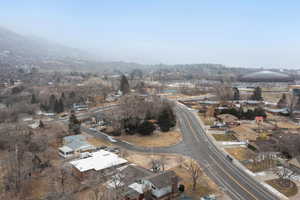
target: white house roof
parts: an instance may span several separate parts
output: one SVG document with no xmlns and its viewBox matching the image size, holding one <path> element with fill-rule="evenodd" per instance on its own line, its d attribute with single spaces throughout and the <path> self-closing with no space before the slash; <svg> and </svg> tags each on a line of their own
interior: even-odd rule
<svg viewBox="0 0 300 200">
<path fill-rule="evenodd" d="M 127 163 L 128 161 L 120 157 L 116 154 L 107 151 L 101 150 L 93 153 L 90 153 L 90 157 L 84 158 L 85 159 L 80 159 L 73 161 L 70 162 L 70 165 L 71 164 L 81 172 L 84 172 L 90 170 L 96 170 L 96 171 Z"/>
<path fill-rule="evenodd" d="M 138 183 L 134 183 L 128 186 L 128 187 L 134 190 L 140 194 L 143 194 L 144 192 L 145 186 L 142 184 Z"/>
<path fill-rule="evenodd" d="M 59 150 L 66 153 L 68 152 L 72 152 L 74 150 L 72 149 L 67 146 L 62 146 L 64 147 L 60 147 Z"/>
</svg>

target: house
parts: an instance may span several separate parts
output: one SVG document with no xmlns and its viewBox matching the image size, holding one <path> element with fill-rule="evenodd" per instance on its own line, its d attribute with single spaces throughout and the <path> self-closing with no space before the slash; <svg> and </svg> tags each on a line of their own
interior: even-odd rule
<svg viewBox="0 0 300 200">
<path fill-rule="evenodd" d="M 233 115 L 229 114 L 221 114 L 217 116 L 217 119 L 226 124 L 227 126 L 232 127 L 236 126 L 240 124 L 238 120 L 238 118 Z"/>
<path fill-rule="evenodd" d="M 63 138 L 63 142 L 64 146 L 60 147 L 59 150 L 59 155 L 65 158 L 69 158 L 73 157 L 80 156 L 80 153 L 94 150 L 97 148 L 91 144 L 87 142 L 87 136 L 81 135 L 73 135 L 71 136 L 67 136 Z"/>
<path fill-rule="evenodd" d="M 245 125 L 241 125 L 230 129 L 233 133 L 234 132 L 235 137 L 241 142 L 255 141 L 257 139 L 258 135 L 258 133 L 253 130 L 249 127 Z"/>
<path fill-rule="evenodd" d="M 112 171 L 111 169 L 120 167 L 128 163 L 128 161 L 118 156 L 117 154 L 103 150 L 101 150 L 91 153 L 86 152 L 88 153 L 81 154 L 82 156 L 83 157 L 73 161 L 69 162 L 73 167 L 73 174 L 82 181 L 86 176 L 92 175 L 95 173 L 101 172 L 105 175 L 110 175 Z"/>
<path fill-rule="evenodd" d="M 255 118 L 256 124 L 261 124 L 263 122 L 264 118 L 261 116 L 256 116 Z"/>
<path fill-rule="evenodd" d="M 107 188 L 110 189 L 115 189 L 115 187 L 120 186 L 125 187 L 122 189 L 123 193 L 122 196 L 127 200 L 137 200 L 141 199 L 145 196 L 144 192 L 146 188 L 141 188 L 140 187 L 139 192 L 127 186 L 133 185 L 131 184 L 138 182 L 142 179 L 146 177 L 150 176 L 154 174 L 153 172 L 149 170 L 133 164 L 131 164 L 118 168 L 118 172 L 108 181 L 106 183 Z"/>
<path fill-rule="evenodd" d="M 276 115 L 289 115 L 289 110 L 288 108 L 284 108 L 276 109 L 272 108 L 264 107 L 264 110 L 269 113 Z"/>
<path fill-rule="evenodd" d="M 176 195 L 178 191 L 178 185 L 179 179 L 175 172 L 173 171 L 165 171 L 160 173 L 151 175 L 147 177 L 145 177 L 138 181 L 129 185 L 129 188 L 140 194 L 144 194 L 146 190 L 147 191 L 150 191 L 152 199 L 157 200 L 170 198 L 172 195 Z M 132 200 L 134 199 L 129 199 Z"/>
</svg>

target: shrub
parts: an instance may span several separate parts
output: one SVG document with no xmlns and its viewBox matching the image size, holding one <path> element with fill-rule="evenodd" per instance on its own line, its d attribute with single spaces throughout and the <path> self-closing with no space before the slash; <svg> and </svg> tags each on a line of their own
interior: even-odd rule
<svg viewBox="0 0 300 200">
<path fill-rule="evenodd" d="M 155 129 L 155 127 L 153 123 L 146 120 L 147 121 L 145 121 L 141 124 L 139 125 L 138 129 L 137 129 L 140 134 L 144 135 L 148 135 L 152 134 Z"/>
</svg>

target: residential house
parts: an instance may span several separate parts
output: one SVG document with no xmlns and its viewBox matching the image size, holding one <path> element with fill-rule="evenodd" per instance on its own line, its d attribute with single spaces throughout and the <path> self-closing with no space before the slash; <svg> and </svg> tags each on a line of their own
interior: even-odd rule
<svg viewBox="0 0 300 200">
<path fill-rule="evenodd" d="M 152 199 L 157 200 L 161 200 L 168 199 L 173 196 L 178 194 L 178 185 L 179 179 L 175 172 L 173 171 L 165 171 L 160 173 L 151 175 L 140 180 L 128 186 L 135 191 L 140 194 L 144 194 L 145 191 L 151 191 L 151 193 Z"/>
<path fill-rule="evenodd" d="M 251 128 L 244 125 L 241 125 L 230 129 L 230 131 L 232 131 L 237 139 L 241 142 L 245 142 L 254 141 L 257 139 L 258 135 L 258 133 L 251 129 Z"/>
<path fill-rule="evenodd" d="M 229 114 L 221 114 L 217 116 L 217 119 L 224 123 L 229 127 L 234 127 L 240 124 L 238 120 L 238 118 L 233 115 Z"/>
<path fill-rule="evenodd" d="M 63 142 L 64 146 L 60 147 L 59 150 L 59 155 L 65 158 L 69 158 L 73 157 L 80 156 L 80 153 L 91 151 L 92 151 L 96 149 L 96 147 L 88 142 L 86 136 L 82 135 L 74 135 L 70 136 L 67 136 L 63 138 Z"/>
</svg>

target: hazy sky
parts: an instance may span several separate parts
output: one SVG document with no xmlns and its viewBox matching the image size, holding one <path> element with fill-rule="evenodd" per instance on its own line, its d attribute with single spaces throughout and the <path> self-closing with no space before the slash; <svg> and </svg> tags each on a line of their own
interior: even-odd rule
<svg viewBox="0 0 300 200">
<path fill-rule="evenodd" d="M 238 1 L 224 0 L 215 1 L 211 0 L 202 1 L 198 0 L 111 0 L 104 1 L 100 0 L 0 0 L 0 25 L 11 29 L 20 33 L 31 34 L 62 43 L 69 46 L 87 49 L 97 54 L 102 60 L 119 60 L 146 63 L 219 63 L 231 66 L 282 67 L 300 67 L 300 1 L 264 0 L 242 0 Z"/>
</svg>

